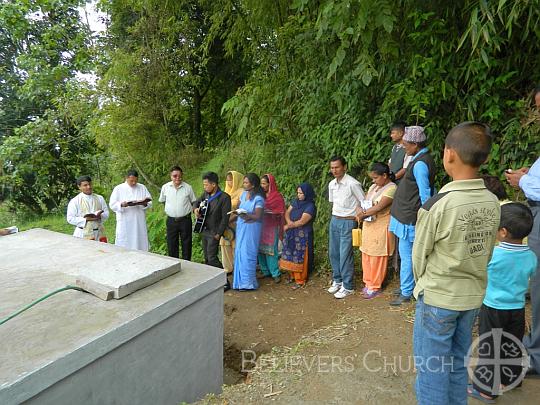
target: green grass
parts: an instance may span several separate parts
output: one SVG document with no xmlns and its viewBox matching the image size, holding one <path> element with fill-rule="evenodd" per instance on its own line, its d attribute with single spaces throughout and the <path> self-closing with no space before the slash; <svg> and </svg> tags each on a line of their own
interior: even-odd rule
<svg viewBox="0 0 540 405">
<path fill-rule="evenodd" d="M 7 204 L 0 204 L 0 227 L 18 226 L 20 231 L 36 228 L 40 228 L 71 235 L 73 234 L 74 227 L 67 223 L 65 213 L 46 214 L 40 217 L 36 217 L 25 215 L 17 215 L 7 209 Z M 164 205 L 158 202 L 159 191 L 150 190 L 153 195 L 153 206 L 147 212 L 148 235 L 152 252 L 167 255 L 167 250 Z M 224 156 L 217 154 L 200 167 L 185 167 L 184 180 L 193 187 L 195 193 L 198 197 L 202 192 L 202 174 L 208 171 L 214 171 L 220 174 L 221 182 L 224 183 Z M 110 217 L 104 224 L 109 243 L 114 243 L 115 238 L 116 220 L 115 213 L 110 210 Z M 203 256 L 200 238 L 198 234 L 193 234 L 193 242 L 192 261 L 203 262 Z M 108 202 L 108 192 L 102 193 Z"/>
<path fill-rule="evenodd" d="M 220 187 L 224 190 L 225 182 L 225 177 L 226 173 L 225 164 L 225 157 L 223 154 L 217 153 L 210 160 L 205 163 L 200 167 L 191 168 L 185 169 L 184 176 L 184 180 L 193 187 L 195 193 L 198 197 L 203 191 L 202 184 L 202 175 L 208 171 L 212 171 L 218 173 L 220 180 Z"/>
<path fill-rule="evenodd" d="M 22 231 L 34 228 L 41 228 L 57 232 L 68 234 L 73 234 L 74 228 L 72 225 L 68 224 L 65 216 L 60 214 L 49 214 L 39 218 L 27 220 L 17 224 L 20 230 Z"/>
<path fill-rule="evenodd" d="M 11 215 L 12 216 L 2 216 L 2 222 L 0 223 L 0 227 L 10 226 L 14 225 L 18 227 L 20 231 L 24 231 L 36 228 L 40 228 L 65 234 L 72 235 L 74 231 L 74 227 L 68 223 L 65 215 L 60 213 L 56 213 L 54 214 L 47 214 L 40 217 L 33 218 L 31 217 Z M 114 213 L 113 213 L 105 223 L 106 234 L 110 243 L 114 243 L 115 229 L 115 220 Z"/>
<path fill-rule="evenodd" d="M 0 206 L 0 228 L 11 226 L 17 226 L 20 231 L 28 230 L 34 228 L 41 228 L 68 234 L 73 234 L 73 227 L 67 223 L 65 216 L 59 213 L 44 215 L 40 217 L 28 215 L 17 215 L 9 210 L 5 203 Z"/>
<path fill-rule="evenodd" d="M 17 217 L 13 212 L 9 211 L 8 207 L 6 203 L 0 203 L 0 228 L 3 228 L 11 226 L 17 225 Z"/>
</svg>

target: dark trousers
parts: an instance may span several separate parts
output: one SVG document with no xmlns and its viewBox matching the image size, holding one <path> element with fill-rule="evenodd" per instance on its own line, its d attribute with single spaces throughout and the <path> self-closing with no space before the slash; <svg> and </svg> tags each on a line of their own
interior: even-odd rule
<svg viewBox="0 0 540 405">
<path fill-rule="evenodd" d="M 535 275 L 531 278 L 530 287 L 532 323 L 531 334 L 524 339 L 524 344 L 528 351 L 531 361 L 531 365 L 536 372 L 540 374 L 540 206 L 536 205 L 530 207 L 533 214 L 534 221 L 533 228 L 528 237 L 528 245 L 535 253 L 538 259 L 538 263 Z"/>
<path fill-rule="evenodd" d="M 222 264 L 218 258 L 219 240 L 214 239 L 214 234 L 208 230 L 205 230 L 201 233 L 202 245 L 205 260 L 205 264 L 215 267 L 219 268 L 223 268 Z"/>
<path fill-rule="evenodd" d="M 395 239 L 395 249 L 392 258 L 392 264 L 387 273 L 387 275 L 384 283 L 387 285 L 394 277 L 398 278 L 401 264 L 401 260 L 399 254 L 399 238 L 391 234 Z"/>
<path fill-rule="evenodd" d="M 179 258 L 179 244 L 181 241 L 182 247 L 182 259 L 191 261 L 192 251 L 192 224 L 191 217 L 189 214 L 188 216 L 176 219 L 171 217 L 167 217 L 166 225 L 167 231 L 167 237 L 168 255 L 172 257 Z"/>
<path fill-rule="evenodd" d="M 499 387 L 495 385 L 495 374 L 498 373 L 500 377 L 500 383 L 505 386 L 512 384 L 519 377 L 523 370 L 522 366 L 516 364 L 523 354 L 514 341 L 506 336 L 501 335 L 498 347 L 494 347 L 494 338 L 498 333 L 492 329 L 502 329 L 503 332 L 513 335 L 516 341 L 520 342 L 523 338 L 525 327 L 525 309 L 509 310 L 499 310 L 483 305 L 482 306 L 479 313 L 479 335 L 481 336 L 486 333 L 493 332 L 486 338 L 482 339 L 479 343 L 479 349 L 478 358 L 487 360 L 488 363 L 494 358 L 495 350 L 500 351 L 500 359 L 518 359 L 511 364 L 498 366 L 499 370 L 495 370 L 495 365 L 489 364 L 476 367 L 474 372 L 476 377 L 473 385 L 475 389 L 494 398 L 499 392 Z M 483 386 L 478 385 L 479 381 Z"/>
</svg>

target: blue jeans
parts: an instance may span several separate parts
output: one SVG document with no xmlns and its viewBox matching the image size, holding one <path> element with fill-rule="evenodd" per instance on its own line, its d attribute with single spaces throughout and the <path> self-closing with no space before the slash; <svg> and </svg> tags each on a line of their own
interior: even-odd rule
<svg viewBox="0 0 540 405">
<path fill-rule="evenodd" d="M 357 222 L 353 220 L 342 219 L 338 219 L 332 216 L 329 228 L 329 256 L 333 273 L 333 282 L 342 283 L 344 288 L 350 290 L 354 290 L 354 262 L 352 242 L 352 230 L 357 227 Z"/>
<path fill-rule="evenodd" d="M 401 261 L 400 270 L 400 284 L 401 294 L 408 297 L 412 295 L 415 285 L 412 264 L 412 256 L 413 242 L 411 242 L 406 239 L 399 238 L 399 242 L 398 247 Z"/>
<path fill-rule="evenodd" d="M 414 355 L 417 374 L 415 389 L 418 404 L 451 405 L 467 404 L 467 386 L 468 376 L 465 364 L 465 358 L 472 342 L 472 328 L 478 309 L 463 311 L 457 311 L 445 309 L 425 304 L 423 296 L 419 296 L 417 301 L 413 336 Z"/>
</svg>

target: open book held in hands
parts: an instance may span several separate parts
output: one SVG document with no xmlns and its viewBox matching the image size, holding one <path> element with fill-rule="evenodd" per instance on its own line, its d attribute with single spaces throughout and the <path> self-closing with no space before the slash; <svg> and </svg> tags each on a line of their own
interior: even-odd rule
<svg viewBox="0 0 540 405">
<path fill-rule="evenodd" d="M 150 202 L 152 199 L 148 197 L 142 200 L 138 200 L 132 201 L 127 202 L 127 206 L 132 206 L 143 205 L 146 203 Z"/>
<path fill-rule="evenodd" d="M 99 210 L 93 213 L 89 213 L 85 215 L 84 214 L 84 218 L 97 218 L 99 214 L 100 215 L 103 214 L 104 211 L 103 210 Z"/>
<path fill-rule="evenodd" d="M 227 213 L 227 215 L 233 214 L 234 213 L 238 215 L 247 214 L 248 212 L 248 211 L 242 208 L 237 208 L 239 209 L 233 210 Z"/>
</svg>

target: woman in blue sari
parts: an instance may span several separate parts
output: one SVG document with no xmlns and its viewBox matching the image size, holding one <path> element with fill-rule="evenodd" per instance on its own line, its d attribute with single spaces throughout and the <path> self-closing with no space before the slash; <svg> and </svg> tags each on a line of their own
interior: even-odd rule
<svg viewBox="0 0 540 405">
<path fill-rule="evenodd" d="M 313 231 L 313 221 L 315 220 L 317 211 L 314 200 L 315 194 L 312 186 L 308 183 L 303 183 L 297 189 L 297 199 L 294 200 L 286 212 L 285 216 L 286 224 L 284 228 L 286 232 L 283 242 L 283 249 L 280 264 L 280 268 L 289 272 L 295 283 L 292 289 L 297 289 L 303 287 L 307 281 L 308 275 L 312 273 L 314 266 L 313 242 L 314 238 Z"/>
<path fill-rule="evenodd" d="M 261 187 L 259 177 L 253 173 L 249 173 L 244 177 L 243 184 L 244 191 L 240 198 L 240 203 L 237 213 L 237 217 L 236 240 L 234 262 L 233 285 L 233 289 L 242 290 L 254 290 L 258 288 L 256 276 L 256 268 L 258 251 L 262 227 L 262 219 L 264 207 L 264 191 Z"/>
</svg>

